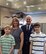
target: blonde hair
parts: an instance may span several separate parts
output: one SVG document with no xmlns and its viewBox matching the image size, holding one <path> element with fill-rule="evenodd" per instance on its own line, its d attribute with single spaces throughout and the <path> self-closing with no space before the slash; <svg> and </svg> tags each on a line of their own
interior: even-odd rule
<svg viewBox="0 0 46 54">
<path fill-rule="evenodd" d="M 4 25 L 4 29 L 8 28 L 11 29 L 10 25 L 6 25 L 5 27 Z"/>
<path fill-rule="evenodd" d="M 17 22 L 18 22 L 18 28 L 19 26 L 19 21 L 17 17 L 13 18 L 11 25 L 13 28 L 14 26 L 14 21 Z"/>
</svg>

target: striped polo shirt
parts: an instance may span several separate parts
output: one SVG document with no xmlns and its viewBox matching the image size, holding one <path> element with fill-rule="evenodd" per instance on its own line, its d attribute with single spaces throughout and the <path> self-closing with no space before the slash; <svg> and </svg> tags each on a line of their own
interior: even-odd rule
<svg viewBox="0 0 46 54">
<path fill-rule="evenodd" d="M 31 42 L 32 40 L 32 53 L 35 54 L 44 54 L 44 43 L 46 40 L 46 35 L 41 32 L 39 34 L 35 33 L 30 35 L 29 41 Z"/>
<path fill-rule="evenodd" d="M 0 37 L 0 44 L 2 48 L 2 54 L 9 54 L 10 52 L 11 47 L 15 45 L 15 42 L 13 36 L 9 34 L 10 35 L 4 35 Z"/>
</svg>

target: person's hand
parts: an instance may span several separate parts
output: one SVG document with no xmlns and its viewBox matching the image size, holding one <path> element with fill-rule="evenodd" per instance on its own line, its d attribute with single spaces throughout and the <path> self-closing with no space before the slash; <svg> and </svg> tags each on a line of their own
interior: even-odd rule
<svg viewBox="0 0 46 54">
<path fill-rule="evenodd" d="M 9 53 L 9 54 L 13 54 L 13 51 Z"/>
<path fill-rule="evenodd" d="M 22 50 L 19 49 L 18 52 L 18 54 L 22 54 Z"/>
</svg>

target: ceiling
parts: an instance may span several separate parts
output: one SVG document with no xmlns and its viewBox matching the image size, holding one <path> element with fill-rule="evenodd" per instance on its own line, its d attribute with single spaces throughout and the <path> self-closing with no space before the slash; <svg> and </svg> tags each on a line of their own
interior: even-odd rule
<svg viewBox="0 0 46 54">
<path fill-rule="evenodd" d="M 26 12 L 35 11 L 46 10 L 46 0 L 0 0 L 0 5 L 3 6 L 12 8 Z"/>
</svg>

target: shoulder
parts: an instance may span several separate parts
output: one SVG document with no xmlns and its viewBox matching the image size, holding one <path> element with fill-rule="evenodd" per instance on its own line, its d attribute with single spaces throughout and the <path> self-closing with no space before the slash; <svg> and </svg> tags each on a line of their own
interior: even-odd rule
<svg viewBox="0 0 46 54">
<path fill-rule="evenodd" d="M 35 36 L 36 35 L 32 33 L 30 36 L 29 41 L 32 41 Z"/>
<path fill-rule="evenodd" d="M 9 37 L 13 38 L 13 37 L 10 33 Z"/>
<path fill-rule="evenodd" d="M 19 31 L 22 32 L 22 28 L 19 28 Z"/>
<path fill-rule="evenodd" d="M 19 30 L 22 30 L 20 27 Z"/>
<path fill-rule="evenodd" d="M 31 24 L 31 26 L 34 26 L 34 24 Z"/>
<path fill-rule="evenodd" d="M 24 25 L 20 28 L 23 28 L 27 25 Z"/>
<path fill-rule="evenodd" d="M 22 28 L 19 28 L 19 31 L 22 31 Z"/>
<path fill-rule="evenodd" d="M 4 37 L 4 36 L 3 34 L 0 38 L 1 41 Z"/>
<path fill-rule="evenodd" d="M 46 34 L 42 33 L 41 32 L 41 36 L 46 36 Z"/>
<path fill-rule="evenodd" d="M 42 35 L 46 36 L 46 34 L 42 33 Z"/>
<path fill-rule="evenodd" d="M 31 36 L 35 36 L 35 34 L 33 33 L 31 34 L 29 35 Z"/>
<path fill-rule="evenodd" d="M 31 24 L 32 30 L 34 28 L 34 24 Z"/>
<path fill-rule="evenodd" d="M 46 34 L 42 33 L 42 36 L 46 37 Z"/>
<path fill-rule="evenodd" d="M 0 38 L 4 38 L 5 35 L 2 35 Z"/>
<path fill-rule="evenodd" d="M 10 33 L 9 38 L 11 38 L 13 41 L 14 38 Z"/>
</svg>

